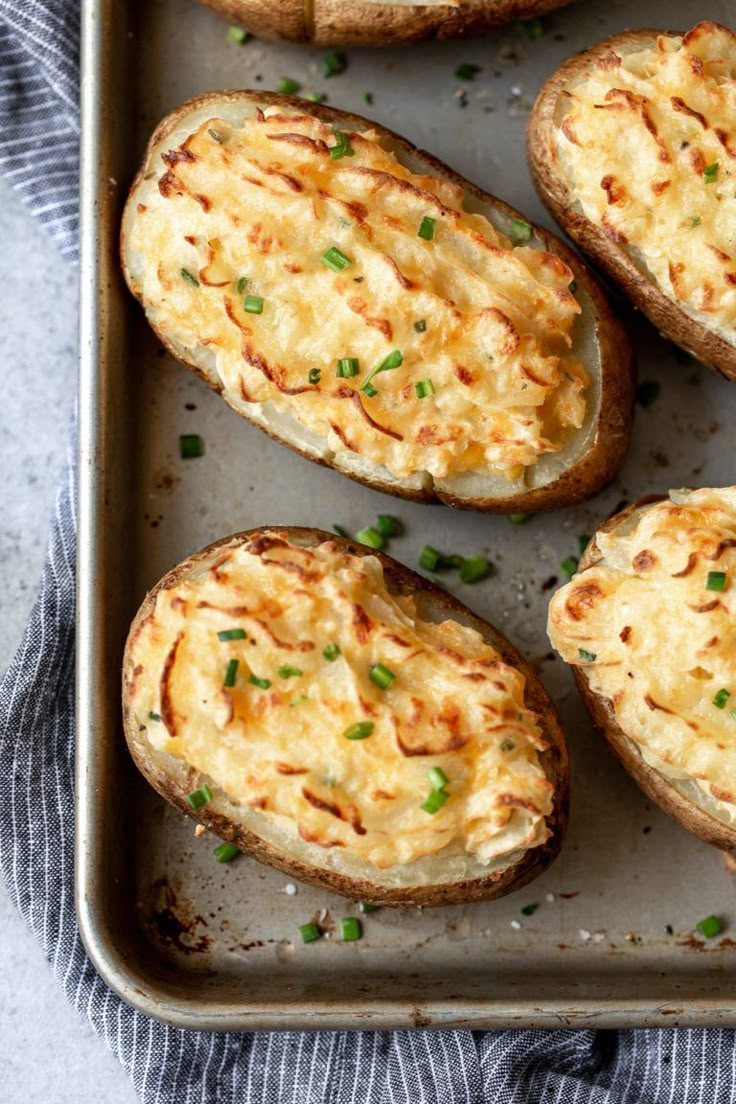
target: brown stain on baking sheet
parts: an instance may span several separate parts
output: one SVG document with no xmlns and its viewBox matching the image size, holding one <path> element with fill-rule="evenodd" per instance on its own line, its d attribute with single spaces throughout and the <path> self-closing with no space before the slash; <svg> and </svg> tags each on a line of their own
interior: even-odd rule
<svg viewBox="0 0 736 1104">
<path fill-rule="evenodd" d="M 198 933 L 197 928 L 208 926 L 206 920 L 199 914 L 187 918 L 185 911 L 178 905 L 177 894 L 165 876 L 152 883 L 150 896 L 151 900 L 150 912 L 144 913 L 143 920 L 144 924 L 157 940 L 185 954 L 198 954 L 207 952 L 210 947 L 210 937 L 204 933 Z"/>
</svg>

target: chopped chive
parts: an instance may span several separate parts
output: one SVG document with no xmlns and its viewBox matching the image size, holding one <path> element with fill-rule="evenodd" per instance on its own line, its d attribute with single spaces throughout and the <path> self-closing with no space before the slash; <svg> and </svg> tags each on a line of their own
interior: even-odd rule
<svg viewBox="0 0 736 1104">
<path fill-rule="evenodd" d="M 469 81 L 474 79 L 476 73 L 480 71 L 481 66 L 471 63 L 462 63 L 455 70 L 454 75 L 456 79 Z"/>
<path fill-rule="evenodd" d="M 427 776 L 432 790 L 440 790 L 449 784 L 449 779 L 441 767 L 432 767 L 427 772 Z"/>
<path fill-rule="evenodd" d="M 197 434 L 185 434 L 179 436 L 179 447 L 180 457 L 184 459 L 200 458 L 204 453 L 204 442 L 202 437 Z"/>
<path fill-rule="evenodd" d="M 372 92 L 368 91 L 363 94 L 363 99 L 366 104 L 372 105 L 374 101 L 374 97 Z"/>
<path fill-rule="evenodd" d="M 330 148 L 330 157 L 335 160 L 354 156 L 355 152 L 351 145 L 349 137 L 345 132 L 339 131 L 335 131 L 336 145 Z"/>
<path fill-rule="evenodd" d="M 227 30 L 227 38 L 232 44 L 241 45 L 250 40 L 253 36 L 245 30 L 236 26 L 230 26 Z"/>
<path fill-rule="evenodd" d="M 374 397 L 378 394 L 378 390 L 369 382 L 366 382 L 360 389 L 369 397 Z"/>
<path fill-rule="evenodd" d="M 249 675 L 249 683 L 261 689 L 266 690 L 271 687 L 271 680 L 259 677 L 253 674 Z"/>
<path fill-rule="evenodd" d="M 320 71 L 324 77 L 329 78 L 342 73 L 347 67 L 347 61 L 344 54 L 337 52 L 331 52 L 323 56 L 320 62 Z"/>
<path fill-rule="evenodd" d="M 228 641 L 247 639 L 247 633 L 241 628 L 235 628 L 219 631 L 217 634 L 218 639 L 223 642 Z"/>
<path fill-rule="evenodd" d="M 289 706 L 293 707 L 297 705 L 301 702 L 307 699 L 307 693 L 300 693 L 297 697 L 293 699 L 289 702 Z"/>
<path fill-rule="evenodd" d="M 203 784 L 202 786 L 188 794 L 187 799 L 191 807 L 196 810 L 209 803 L 212 799 L 212 794 L 210 789 L 207 784 Z"/>
<path fill-rule="evenodd" d="M 479 556 L 475 556 L 464 559 L 460 567 L 459 572 L 461 581 L 468 584 L 476 582 L 488 576 L 491 570 L 491 566 L 489 562 L 485 557 Z"/>
<path fill-rule="evenodd" d="M 424 240 L 431 241 L 434 236 L 434 231 L 437 220 L 428 216 L 424 216 L 421 221 L 418 231 L 418 236 Z"/>
<path fill-rule="evenodd" d="M 500 745 L 500 751 L 507 752 L 513 750 L 515 746 L 515 744 L 513 740 L 507 738 L 502 741 Z"/>
<path fill-rule="evenodd" d="M 568 578 L 572 578 L 577 571 L 579 565 L 579 561 L 576 557 L 570 556 L 564 559 L 560 564 L 560 567 L 563 572 Z"/>
<path fill-rule="evenodd" d="M 200 282 L 189 270 L 185 268 L 181 268 L 180 273 L 184 280 L 196 287 L 200 287 Z"/>
<path fill-rule="evenodd" d="M 706 183 L 711 183 L 716 181 L 719 171 L 719 161 L 706 166 L 703 170 L 703 177 Z"/>
<path fill-rule="evenodd" d="M 332 527 L 334 532 L 339 536 L 343 538 L 349 538 L 349 534 L 345 528 L 335 523 Z"/>
<path fill-rule="evenodd" d="M 222 863 L 229 862 L 241 853 L 239 848 L 233 844 L 229 843 L 223 843 L 214 849 L 214 856 L 217 862 Z"/>
<path fill-rule="evenodd" d="M 434 789 L 429 795 L 424 802 L 420 804 L 420 808 L 425 812 L 431 815 L 436 814 L 448 800 L 450 795 L 443 789 Z"/>
<path fill-rule="evenodd" d="M 527 37 L 532 41 L 541 39 L 545 33 L 544 26 L 541 19 L 534 18 L 529 20 L 523 21 L 522 26 Z"/>
<path fill-rule="evenodd" d="M 278 86 L 278 92 L 284 94 L 293 94 L 299 91 L 301 86 L 300 83 L 293 79 L 288 77 L 282 77 Z"/>
<path fill-rule="evenodd" d="M 338 247 L 333 246 L 324 253 L 321 258 L 322 262 L 334 272 L 339 272 L 353 264 L 352 259 L 343 254 Z"/>
<path fill-rule="evenodd" d="M 315 923 L 311 922 L 300 926 L 299 929 L 300 935 L 303 943 L 309 943 L 318 940 L 321 936 L 321 931 Z"/>
<path fill-rule="evenodd" d="M 590 542 L 591 538 L 589 535 L 582 534 L 578 536 L 578 544 L 581 555 L 585 550 Z"/>
<path fill-rule="evenodd" d="M 369 526 L 356 533 L 355 538 L 358 542 L 374 549 L 379 550 L 384 547 L 385 541 L 380 532 L 374 528 Z"/>
<path fill-rule="evenodd" d="M 233 658 L 228 663 L 228 664 L 223 682 L 223 686 L 227 688 L 232 688 L 235 684 L 239 663 L 239 659 Z"/>
<path fill-rule="evenodd" d="M 299 677 L 303 675 L 303 670 L 289 665 L 281 665 L 278 669 L 278 674 L 281 679 L 287 679 L 295 677 Z"/>
<path fill-rule="evenodd" d="M 364 902 L 360 902 L 359 905 L 360 911 L 365 914 L 374 913 L 372 912 L 380 911 L 381 906 L 369 903 Z"/>
<path fill-rule="evenodd" d="M 569 292 L 574 295 L 576 293 L 578 285 L 576 280 L 572 280 L 568 287 Z"/>
<path fill-rule="evenodd" d="M 313 385 L 319 383 L 321 379 L 321 370 L 318 368 L 311 368 L 308 374 L 308 382 Z"/>
<path fill-rule="evenodd" d="M 380 688 L 384 690 L 389 688 L 397 676 L 380 662 L 371 666 L 369 672 L 369 676 L 372 682 Z"/>
<path fill-rule="evenodd" d="M 726 587 L 726 579 L 727 577 L 725 572 L 712 572 L 714 571 L 708 573 L 706 585 L 706 589 L 710 591 L 723 592 Z"/>
<path fill-rule="evenodd" d="M 248 283 L 248 277 L 243 276 L 238 279 L 237 284 L 237 290 L 239 294 L 243 294 Z"/>
<path fill-rule="evenodd" d="M 359 374 L 359 358 L 346 357 L 338 360 L 336 374 L 338 378 L 351 378 Z"/>
<path fill-rule="evenodd" d="M 646 407 L 652 404 L 657 398 L 660 392 L 660 384 L 656 381 L 644 381 L 638 385 L 636 392 L 636 401 L 641 407 Z"/>
<path fill-rule="evenodd" d="M 712 938 L 719 934 L 723 931 L 723 924 L 716 916 L 710 915 L 697 923 L 696 930 L 706 938 Z"/>
<path fill-rule="evenodd" d="M 701 224 L 702 220 L 699 216 L 695 216 L 688 219 L 688 224 L 691 228 L 695 228 Z"/>
<path fill-rule="evenodd" d="M 531 513 L 516 513 L 507 515 L 507 519 L 511 524 L 516 526 L 524 524 L 534 515 Z"/>
<path fill-rule="evenodd" d="M 374 729 L 374 722 L 366 721 L 368 722 L 357 722 L 352 724 L 345 729 L 343 733 L 344 738 L 351 740 L 361 740 L 370 737 Z"/>
<path fill-rule="evenodd" d="M 371 396 L 377 394 L 376 389 L 372 387 L 372 381 L 375 376 L 385 371 L 394 370 L 403 364 L 403 355 L 401 351 L 397 349 L 391 352 L 377 365 L 373 368 L 362 385 L 360 389 Z"/>
<path fill-rule="evenodd" d="M 521 914 L 525 916 L 531 916 L 537 911 L 539 907 L 539 903 L 531 903 L 524 906 L 520 909 Z"/>
<path fill-rule="evenodd" d="M 427 545 L 422 550 L 419 557 L 419 566 L 428 571 L 436 571 L 439 567 L 442 557 L 440 553 L 431 546 Z"/>
<path fill-rule="evenodd" d="M 730 691 L 724 688 L 719 690 L 714 697 L 712 704 L 719 709 L 724 709 L 726 704 L 731 696 Z"/>
<path fill-rule="evenodd" d="M 435 388 L 431 378 L 415 382 L 415 392 L 418 398 L 423 398 L 428 397 L 435 393 Z"/>
<path fill-rule="evenodd" d="M 584 661 L 589 662 L 594 662 L 596 659 L 596 654 L 588 651 L 582 648 L 578 649 L 579 658 Z"/>
<path fill-rule="evenodd" d="M 533 230 L 532 225 L 521 219 L 515 218 L 512 223 L 510 236 L 513 244 L 518 244 L 531 240 Z"/>
<path fill-rule="evenodd" d="M 341 654 L 341 649 L 336 643 L 330 642 L 325 648 L 323 652 L 323 657 L 330 662 L 334 662 Z"/>
<path fill-rule="evenodd" d="M 360 939 L 362 935 L 362 926 L 360 920 L 355 917 L 346 917 L 341 919 L 340 923 L 342 940 L 347 942 L 352 941 L 356 941 Z"/>
<path fill-rule="evenodd" d="M 399 519 L 391 515 L 379 514 L 377 517 L 376 527 L 381 536 L 385 538 L 389 538 L 400 535 L 402 531 L 402 524 Z"/>
<path fill-rule="evenodd" d="M 153 711 L 150 711 L 148 715 L 148 719 L 154 722 L 161 722 L 161 715 Z"/>
<path fill-rule="evenodd" d="M 426 319 L 420 319 L 415 321 L 413 325 L 414 330 L 418 333 L 422 333 L 426 331 Z"/>
<path fill-rule="evenodd" d="M 243 304 L 243 309 L 248 313 L 260 315 L 263 311 L 263 306 L 264 302 L 263 298 L 255 295 L 249 295 L 245 297 Z"/>
<path fill-rule="evenodd" d="M 302 98 L 306 100 L 311 102 L 320 103 L 324 102 L 327 98 L 325 93 L 318 93 L 313 91 L 304 94 Z"/>
</svg>

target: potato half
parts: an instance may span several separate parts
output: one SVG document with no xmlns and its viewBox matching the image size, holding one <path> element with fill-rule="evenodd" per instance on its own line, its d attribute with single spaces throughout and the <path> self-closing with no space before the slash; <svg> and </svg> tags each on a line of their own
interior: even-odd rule
<svg viewBox="0 0 736 1104">
<path fill-rule="evenodd" d="M 408 498 L 494 512 L 551 509 L 593 495 L 616 474 L 626 451 L 632 414 L 632 357 L 627 337 L 590 273 L 558 239 L 390 132 L 358 117 L 275 94 L 236 92 L 202 96 L 177 109 L 156 130 L 126 206 L 121 235 L 125 277 L 162 342 L 243 416 L 297 452 L 377 489 Z"/>
<path fill-rule="evenodd" d="M 618 758 L 646 795 L 690 832 L 724 850 L 736 849 L 736 666 L 733 659 L 736 652 L 736 488 L 671 491 L 669 499 L 650 495 L 609 519 L 594 535 L 580 562 L 579 571 L 551 600 L 548 630 L 552 644 L 572 666 L 575 681 L 591 717 Z"/>
<path fill-rule="evenodd" d="M 320 45 L 399 45 L 434 38 L 441 39 L 483 33 L 514 19 L 528 19 L 562 6 L 571 0 L 449 0 L 426 0 L 419 4 L 406 0 L 201 0 L 205 4 L 228 20 L 260 37 Z"/>
<path fill-rule="evenodd" d="M 567 820 L 569 769 L 565 741 L 554 706 L 529 666 L 503 635 L 441 589 L 381 553 L 311 528 L 255 529 L 215 543 L 177 566 L 147 595 L 131 627 L 123 664 L 124 729 L 132 756 L 145 777 L 163 797 L 248 854 L 299 879 L 352 898 L 383 905 L 437 905 L 493 898 L 518 888 L 545 869 L 559 851 Z M 213 796 L 194 810 L 187 796 L 206 784 Z"/>
<path fill-rule="evenodd" d="M 541 88 L 528 123 L 528 159 L 537 191 L 556 220 L 664 335 L 724 377 L 736 380 L 736 259 L 732 230 L 736 216 L 736 127 L 729 90 L 736 75 L 736 35 L 728 28 L 705 21 L 683 36 L 647 29 L 627 31 L 607 39 L 566 61 Z"/>
</svg>

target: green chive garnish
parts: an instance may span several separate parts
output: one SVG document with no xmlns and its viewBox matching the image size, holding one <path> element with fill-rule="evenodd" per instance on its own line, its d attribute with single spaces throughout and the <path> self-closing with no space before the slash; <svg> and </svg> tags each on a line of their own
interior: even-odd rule
<svg viewBox="0 0 736 1104">
<path fill-rule="evenodd" d="M 355 538 L 358 542 L 374 549 L 379 550 L 384 547 L 385 541 L 383 537 L 377 529 L 369 526 L 356 533 Z"/>
<path fill-rule="evenodd" d="M 560 563 L 560 567 L 563 572 L 568 578 L 572 578 L 577 571 L 579 564 L 577 557 L 570 556 L 566 558 Z"/>
<path fill-rule="evenodd" d="M 299 677 L 303 675 L 302 669 L 287 665 L 283 665 L 278 668 L 278 674 L 281 679 L 287 679 L 295 677 Z"/>
<path fill-rule="evenodd" d="M 366 104 L 372 105 L 374 101 L 374 97 L 372 92 L 367 91 L 363 95 L 363 99 Z"/>
<path fill-rule="evenodd" d="M 334 532 L 339 536 L 343 538 L 349 538 L 349 534 L 345 528 L 335 523 L 332 527 Z"/>
<path fill-rule="evenodd" d="M 190 271 L 185 268 L 181 268 L 180 271 L 182 277 L 189 283 L 196 287 L 200 287 L 200 282 Z"/>
<path fill-rule="evenodd" d="M 300 926 L 299 929 L 300 935 L 303 943 L 309 943 L 318 940 L 321 936 L 321 931 L 315 923 L 311 922 Z"/>
<path fill-rule="evenodd" d="M 239 294 L 243 294 L 248 283 L 248 277 L 243 276 L 238 279 L 237 284 L 237 290 Z"/>
<path fill-rule="evenodd" d="M 361 389 L 368 397 L 375 397 L 378 393 L 378 391 L 370 382 L 366 382 Z"/>
<path fill-rule="evenodd" d="M 415 382 L 415 393 L 419 399 L 430 396 L 435 393 L 435 388 L 431 378 Z"/>
<path fill-rule="evenodd" d="M 403 362 L 403 355 L 401 351 L 397 349 L 391 352 L 377 365 L 373 368 L 362 385 L 360 389 L 371 396 L 377 394 L 376 389 L 372 387 L 372 381 L 375 376 L 385 371 L 393 370 L 399 367 Z"/>
<path fill-rule="evenodd" d="M 646 407 L 652 404 L 658 396 L 660 391 L 660 384 L 655 381 L 644 381 L 638 385 L 636 392 L 636 400 L 639 405 Z"/>
<path fill-rule="evenodd" d="M 224 630 L 217 632 L 218 639 L 223 642 L 228 641 L 247 639 L 247 633 L 241 628 L 234 628 L 232 629 Z"/>
<path fill-rule="evenodd" d="M 293 79 L 288 77 L 282 77 L 278 86 L 278 92 L 284 94 L 295 94 L 301 87 L 300 83 Z"/>
<path fill-rule="evenodd" d="M 374 722 L 366 721 L 368 722 L 357 722 L 347 727 L 343 733 L 344 738 L 351 740 L 360 740 L 368 738 L 373 733 L 374 727 Z"/>
<path fill-rule="evenodd" d="M 539 907 L 539 903 L 531 903 L 527 905 L 522 907 L 520 911 L 522 915 L 527 916 L 531 916 L 536 912 Z"/>
<path fill-rule="evenodd" d="M 321 258 L 323 264 L 335 272 L 339 272 L 353 264 L 352 259 L 343 254 L 338 247 L 333 246 L 324 253 Z"/>
<path fill-rule="evenodd" d="M 372 682 L 380 688 L 384 690 L 390 687 L 397 676 L 381 663 L 372 665 L 369 671 L 369 676 Z"/>
<path fill-rule="evenodd" d="M 504 752 L 510 751 L 514 749 L 515 745 L 514 741 L 507 738 L 502 741 L 500 745 L 500 750 Z"/>
<path fill-rule="evenodd" d="M 507 520 L 513 525 L 522 525 L 534 515 L 531 513 L 514 513 L 516 514 L 507 515 Z"/>
<path fill-rule="evenodd" d="M 422 333 L 426 331 L 426 319 L 420 319 L 415 321 L 413 325 L 414 330 L 418 333 Z"/>
<path fill-rule="evenodd" d="M 713 698 L 713 705 L 720 709 L 724 709 L 726 704 L 731 696 L 730 691 L 724 688 L 719 690 Z"/>
<path fill-rule="evenodd" d="M 522 23 L 526 36 L 532 41 L 537 40 L 543 37 L 545 32 L 543 22 L 538 18 L 533 18 Z"/>
<path fill-rule="evenodd" d="M 335 131 L 336 145 L 330 148 L 330 155 L 331 159 L 341 159 L 344 157 L 350 157 L 354 156 L 355 152 L 351 145 L 349 137 L 345 132 L 339 131 Z"/>
<path fill-rule="evenodd" d="M 295 698 L 289 702 L 289 706 L 293 707 L 297 705 L 308 698 L 306 693 L 301 693 Z"/>
<path fill-rule="evenodd" d="M 515 218 L 512 223 L 510 236 L 513 244 L 518 244 L 531 240 L 533 230 L 532 225 L 521 219 Z"/>
<path fill-rule="evenodd" d="M 381 906 L 369 903 L 364 902 L 360 902 L 359 907 L 361 912 L 365 914 L 372 913 L 380 910 Z"/>
<path fill-rule="evenodd" d="M 235 684 L 239 663 L 239 659 L 233 658 L 228 663 L 228 664 L 223 682 L 223 686 L 227 688 L 232 688 Z"/>
<path fill-rule="evenodd" d="M 200 458 L 204 453 L 204 442 L 202 437 L 197 434 L 186 434 L 179 437 L 179 447 L 180 457 L 184 459 Z"/>
<path fill-rule="evenodd" d="M 222 863 L 229 862 L 241 853 L 238 847 L 230 843 L 223 843 L 213 850 L 214 856 L 217 862 Z"/>
<path fill-rule="evenodd" d="M 343 357 L 337 361 L 337 369 L 336 374 L 338 378 L 351 378 L 359 374 L 359 358 Z"/>
<path fill-rule="evenodd" d="M 423 803 L 419 807 L 428 814 L 433 815 L 439 811 L 449 798 L 450 795 L 443 789 L 437 789 L 432 791 Z"/>
<path fill-rule="evenodd" d="M 582 534 L 578 536 L 578 544 L 581 555 L 585 550 L 590 542 L 591 536 Z"/>
<path fill-rule="evenodd" d="M 695 216 L 688 219 L 688 223 L 691 228 L 695 228 L 701 224 L 702 220 L 699 216 Z"/>
<path fill-rule="evenodd" d="M 308 382 L 313 385 L 319 383 L 321 378 L 321 370 L 318 368 L 311 368 L 308 374 Z"/>
<path fill-rule="evenodd" d="M 428 571 L 436 571 L 439 567 L 442 556 L 437 550 L 430 546 L 425 546 L 419 556 L 419 566 Z"/>
<path fill-rule="evenodd" d="M 719 171 L 719 162 L 715 162 L 705 167 L 703 171 L 703 177 L 706 183 L 711 183 L 716 181 Z"/>
<path fill-rule="evenodd" d="M 262 297 L 251 295 L 245 297 L 243 304 L 243 309 L 248 313 L 260 315 L 263 311 L 263 307 L 264 301 Z"/>
<path fill-rule="evenodd" d="M 469 81 L 474 79 L 476 73 L 480 71 L 481 67 L 478 65 L 471 63 L 462 63 L 455 70 L 454 75 L 456 79 Z"/>
<path fill-rule="evenodd" d="M 232 44 L 241 45 L 252 39 L 252 35 L 242 28 L 235 26 L 229 26 L 227 32 L 227 38 Z"/>
<path fill-rule="evenodd" d="M 400 535 L 402 529 L 402 525 L 398 518 L 391 515 L 379 514 L 377 518 L 376 528 L 382 537 L 389 538 Z"/>
<path fill-rule="evenodd" d="M 725 590 L 726 584 L 726 572 L 712 572 L 714 571 L 708 573 L 706 585 L 706 589 L 712 591 L 721 592 Z"/>
<path fill-rule="evenodd" d="M 476 556 L 464 559 L 459 571 L 461 581 L 465 583 L 474 583 L 488 576 L 492 567 L 486 557 Z"/>
<path fill-rule="evenodd" d="M 696 924 L 696 930 L 706 938 L 712 938 L 723 932 L 723 926 L 721 921 L 714 915 L 710 915 Z"/>
<path fill-rule="evenodd" d="M 330 662 L 334 662 L 341 654 L 341 649 L 336 643 L 330 642 L 323 651 L 323 657 Z"/>
<path fill-rule="evenodd" d="M 154 722 L 160 722 L 161 718 L 160 714 L 156 713 L 157 712 L 150 711 L 148 715 L 148 719 Z"/>
<path fill-rule="evenodd" d="M 343 941 L 355 941 L 360 939 L 362 935 L 362 927 L 359 919 L 354 917 L 346 917 L 341 919 L 340 923 L 341 927 L 341 936 Z"/>
<path fill-rule="evenodd" d="M 438 790 L 442 789 L 449 784 L 449 779 L 441 767 L 432 767 L 427 772 L 427 776 L 432 790 Z"/>
<path fill-rule="evenodd" d="M 202 786 L 188 794 L 187 800 L 192 808 L 196 810 L 209 803 L 212 799 L 212 794 L 210 789 L 207 784 L 203 784 Z"/>
<path fill-rule="evenodd" d="M 594 662 L 596 659 L 596 653 L 592 653 L 582 648 L 578 649 L 579 658 L 584 661 L 589 662 Z"/>
<path fill-rule="evenodd" d="M 253 674 L 249 675 L 249 683 L 261 689 L 266 690 L 271 687 L 271 680 L 259 677 Z"/>
<path fill-rule="evenodd" d="M 342 73 L 347 67 L 347 61 L 343 53 L 332 52 L 325 55 L 320 62 L 320 71 L 324 77 L 329 78 Z"/>
<path fill-rule="evenodd" d="M 318 103 L 322 103 L 327 99 L 326 94 L 322 93 L 313 92 L 309 92 L 304 94 L 302 98 L 308 101 Z"/>
<path fill-rule="evenodd" d="M 418 236 L 423 239 L 429 241 L 433 239 L 436 220 L 428 216 L 424 216 L 421 221 L 418 231 Z"/>
</svg>

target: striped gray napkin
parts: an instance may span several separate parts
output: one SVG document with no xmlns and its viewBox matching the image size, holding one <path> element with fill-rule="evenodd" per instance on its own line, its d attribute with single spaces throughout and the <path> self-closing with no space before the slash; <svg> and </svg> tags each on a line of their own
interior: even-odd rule
<svg viewBox="0 0 736 1104">
<path fill-rule="evenodd" d="M 9 893 L 36 936 L 69 1000 L 92 1024 L 128 1072 L 144 1104 L 423 1104 L 692 1104 L 736 1103 L 735 1032 L 720 1030 L 614 1032 L 560 1031 L 210 1034 L 169 1028 L 132 1010 L 107 989 L 88 961 L 77 931 L 73 901 L 73 842 L 75 466 L 72 454 L 58 495 L 41 586 L 21 647 L 0 686 L 0 774 L 5 786 L 0 810 L 0 866 Z M 0 0 L 0 168 L 71 260 L 77 251 L 78 83 L 78 0 Z"/>
</svg>

